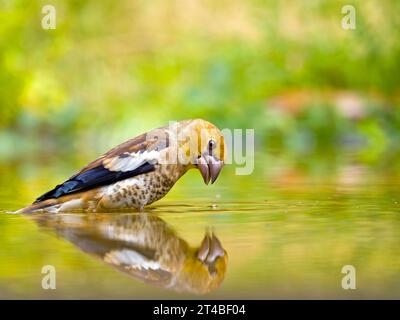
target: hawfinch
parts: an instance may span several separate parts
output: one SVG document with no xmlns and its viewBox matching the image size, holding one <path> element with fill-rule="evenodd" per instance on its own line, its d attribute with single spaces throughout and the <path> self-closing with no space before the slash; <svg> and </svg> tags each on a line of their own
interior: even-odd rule
<svg viewBox="0 0 400 320">
<path fill-rule="evenodd" d="M 200 171 L 205 183 L 214 183 L 223 167 L 225 153 L 223 136 L 220 130 L 211 123 L 201 119 L 196 119 L 171 123 L 170 125 L 150 131 L 125 142 L 112 149 L 88 165 L 64 182 L 41 196 L 31 205 L 16 212 L 25 213 L 37 211 L 63 212 L 72 210 L 105 211 L 114 209 L 135 208 L 141 210 L 146 206 L 164 197 L 180 177 L 186 173 L 189 169 L 196 168 Z"/>
<path fill-rule="evenodd" d="M 37 224 L 42 227 L 55 230 L 57 235 L 69 241 L 86 253 L 100 259 L 108 265 L 132 277 L 154 286 L 172 289 L 179 292 L 186 292 L 198 294 L 207 293 L 218 288 L 223 281 L 227 268 L 228 258 L 227 253 L 214 233 L 206 232 L 200 246 L 195 248 L 190 246 L 184 239 L 180 238 L 172 227 L 159 217 L 146 213 L 134 214 L 100 214 L 96 215 L 76 214 L 51 214 L 31 215 Z"/>
</svg>

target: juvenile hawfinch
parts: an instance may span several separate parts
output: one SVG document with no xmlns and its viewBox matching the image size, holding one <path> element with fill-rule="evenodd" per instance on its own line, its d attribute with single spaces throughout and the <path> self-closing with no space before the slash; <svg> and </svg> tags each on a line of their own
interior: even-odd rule
<svg viewBox="0 0 400 320">
<path fill-rule="evenodd" d="M 223 167 L 225 153 L 223 136 L 220 130 L 211 123 L 201 119 L 176 122 L 164 127 L 156 129 L 127 141 L 112 149 L 88 165 L 64 182 L 41 196 L 31 205 L 16 212 L 25 213 L 41 210 L 55 212 L 62 212 L 74 210 L 105 211 L 114 209 L 133 208 L 140 209 L 164 197 L 179 178 L 192 168 L 198 168 L 205 183 L 214 183 Z"/>
</svg>

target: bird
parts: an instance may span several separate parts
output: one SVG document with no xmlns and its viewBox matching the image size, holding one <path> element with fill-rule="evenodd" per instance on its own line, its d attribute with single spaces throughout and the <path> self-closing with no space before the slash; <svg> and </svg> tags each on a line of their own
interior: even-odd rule
<svg viewBox="0 0 400 320">
<path fill-rule="evenodd" d="M 224 137 L 220 129 L 213 124 L 203 119 L 190 119 L 177 122 L 171 122 L 166 126 L 149 131 L 131 139 L 113 148 L 89 164 L 65 181 L 36 199 L 32 204 L 17 211 L 17 213 L 31 213 L 39 211 L 46 211 L 55 213 L 82 210 L 93 212 L 100 212 L 123 209 L 135 209 L 142 211 L 144 207 L 164 197 L 178 180 L 190 169 L 197 168 L 200 172 L 205 184 L 214 183 L 223 167 L 225 158 L 225 148 Z"/>
<path fill-rule="evenodd" d="M 171 225 L 167 224 L 163 219 L 155 214 L 145 212 L 141 213 L 126 213 L 88 215 L 80 213 L 43 214 L 30 216 L 38 226 L 47 230 L 54 230 L 57 235 L 73 244 L 88 255 L 98 258 L 107 265 L 132 277 L 153 286 L 169 289 L 182 293 L 205 294 L 218 288 L 223 281 L 226 273 L 228 261 L 228 255 L 214 231 L 208 228 L 199 246 L 191 247 L 188 242 L 180 237 Z"/>
</svg>

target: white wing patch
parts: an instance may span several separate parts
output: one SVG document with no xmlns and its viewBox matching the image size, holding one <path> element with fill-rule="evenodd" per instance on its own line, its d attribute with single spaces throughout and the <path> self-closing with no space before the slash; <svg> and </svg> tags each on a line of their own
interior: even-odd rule
<svg viewBox="0 0 400 320">
<path fill-rule="evenodd" d="M 142 246 L 146 246 L 146 241 L 145 232 L 141 230 L 133 232 L 123 232 L 120 227 L 111 225 L 107 225 L 107 226 L 100 228 L 102 235 L 110 239 L 116 240 L 133 243 L 138 244 Z"/>
<path fill-rule="evenodd" d="M 103 164 L 105 168 L 111 171 L 125 172 L 135 170 L 146 162 L 153 163 L 157 162 L 159 158 L 159 152 L 154 150 L 150 151 L 131 153 L 123 153 L 123 154 L 113 158 L 104 160 Z"/>
<path fill-rule="evenodd" d="M 116 250 L 108 252 L 105 256 L 104 259 L 105 262 L 116 265 L 123 265 L 128 266 L 131 268 L 136 268 L 140 270 L 156 270 L 160 269 L 160 265 L 158 262 L 152 261 L 135 251 L 127 249 L 123 249 L 121 250 Z"/>
</svg>

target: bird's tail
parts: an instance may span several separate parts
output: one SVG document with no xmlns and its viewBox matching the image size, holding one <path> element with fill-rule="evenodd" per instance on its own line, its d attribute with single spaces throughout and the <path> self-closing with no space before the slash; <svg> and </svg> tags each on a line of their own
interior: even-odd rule
<svg viewBox="0 0 400 320">
<path fill-rule="evenodd" d="M 36 211 L 42 210 L 48 208 L 53 207 L 61 203 L 59 199 L 49 199 L 41 202 L 35 203 L 34 203 L 28 206 L 18 210 L 16 213 L 32 213 Z"/>
<path fill-rule="evenodd" d="M 92 204 L 96 209 L 101 196 L 99 197 L 97 189 L 66 195 L 56 198 L 52 198 L 41 201 L 38 200 L 32 204 L 15 212 L 16 213 L 32 213 L 43 210 L 50 212 L 71 211 L 84 209 L 88 209 Z"/>
</svg>

